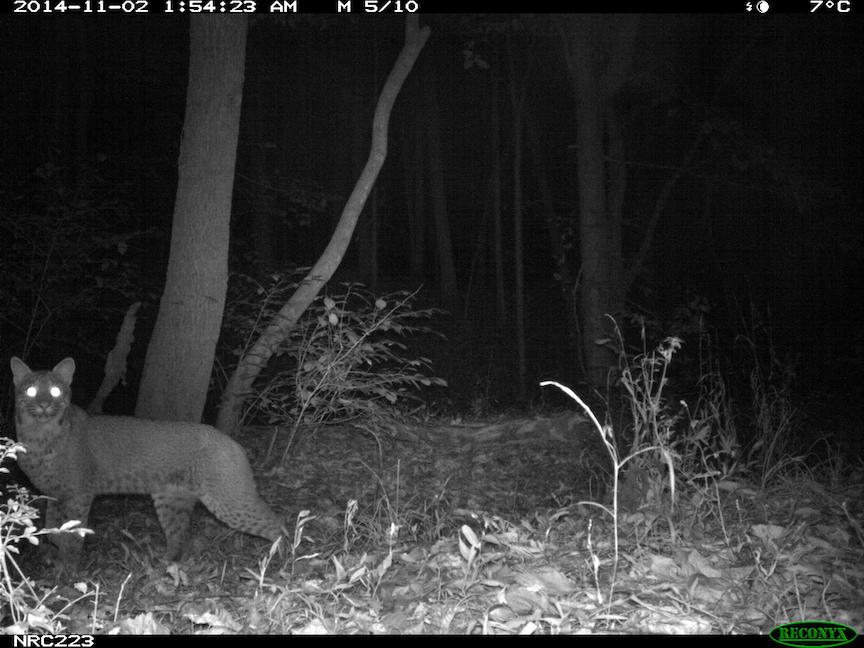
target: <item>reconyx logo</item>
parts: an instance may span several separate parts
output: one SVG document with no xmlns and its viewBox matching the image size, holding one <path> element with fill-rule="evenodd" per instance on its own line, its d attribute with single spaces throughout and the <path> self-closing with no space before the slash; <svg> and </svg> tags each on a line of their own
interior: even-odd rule
<svg viewBox="0 0 864 648">
<path fill-rule="evenodd" d="M 848 626 L 836 623 L 812 621 L 786 624 L 773 628 L 768 635 L 776 642 L 788 646 L 812 648 L 810 647 L 824 648 L 843 645 L 852 641 L 857 637 L 857 632 Z"/>
</svg>

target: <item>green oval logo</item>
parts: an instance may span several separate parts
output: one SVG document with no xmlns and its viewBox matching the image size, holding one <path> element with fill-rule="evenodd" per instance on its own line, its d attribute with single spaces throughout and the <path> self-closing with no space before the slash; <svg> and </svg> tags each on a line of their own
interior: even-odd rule
<svg viewBox="0 0 864 648">
<path fill-rule="evenodd" d="M 857 632 L 851 627 L 841 624 L 830 622 L 809 621 L 781 625 L 774 628 L 769 632 L 769 636 L 778 643 L 789 646 L 808 648 L 815 647 L 824 648 L 843 645 L 853 641 L 857 636 Z"/>
</svg>

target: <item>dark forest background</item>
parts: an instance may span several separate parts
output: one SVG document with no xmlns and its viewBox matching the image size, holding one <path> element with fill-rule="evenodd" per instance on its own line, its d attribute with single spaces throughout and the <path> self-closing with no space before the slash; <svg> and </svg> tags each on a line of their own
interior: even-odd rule
<svg viewBox="0 0 864 648">
<path fill-rule="evenodd" d="M 829 395 L 848 406 L 861 400 L 859 368 L 864 356 L 860 286 L 862 263 L 862 23 L 851 16 L 655 16 L 640 18 L 626 75 L 613 100 L 624 144 L 606 165 L 627 169 L 621 207 L 623 257 L 635 258 L 656 221 L 643 264 L 626 296 L 622 325 L 638 344 L 637 314 L 643 317 L 651 342 L 676 333 L 695 355 L 699 340 L 687 339 L 688 323 L 704 316 L 730 351 L 740 334 L 760 328 L 773 352 L 795 370 L 801 395 Z M 433 33 L 393 107 L 388 157 L 334 282 L 361 281 L 377 292 L 423 285 L 419 303 L 449 311 L 434 324 L 448 339 L 422 343 L 450 387 L 427 396 L 445 408 L 464 412 L 481 398 L 493 409 L 538 404 L 542 378 L 577 385 L 586 381 L 568 311 L 580 272 L 575 100 L 558 16 L 423 15 Z M 138 18 L 61 16 L 0 19 L 0 163 L 0 356 L 26 355 L 32 367 L 49 367 L 68 354 L 80 361 L 83 390 L 94 389 L 128 304 L 143 301 L 130 362 L 129 385 L 119 390 L 115 409 L 128 411 L 165 278 L 188 74 L 189 22 L 184 16 Z M 372 113 L 379 90 L 403 42 L 404 19 L 382 16 L 300 16 L 288 21 L 256 16 L 250 21 L 233 207 L 230 270 L 260 278 L 312 264 L 324 248 L 368 153 Z M 514 134 L 519 123 L 528 393 L 519 399 L 513 300 Z M 503 226 L 504 294 L 498 299 L 492 241 L 496 214 Z M 456 280 L 444 271 L 435 216 L 445 213 Z M 513 92 L 525 94 L 521 121 L 514 118 Z M 409 244 L 411 223 L 419 223 L 423 244 Z"/>
</svg>

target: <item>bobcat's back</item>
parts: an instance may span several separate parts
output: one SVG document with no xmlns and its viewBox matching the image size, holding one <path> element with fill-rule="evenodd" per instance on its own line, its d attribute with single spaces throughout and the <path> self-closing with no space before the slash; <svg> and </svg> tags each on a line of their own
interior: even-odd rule
<svg viewBox="0 0 864 648">
<path fill-rule="evenodd" d="M 237 444 L 233 440 L 209 426 L 182 422 L 163 422 L 120 416 L 88 416 L 84 412 L 79 431 L 81 442 L 86 448 L 85 459 L 98 477 L 99 492 L 112 493 L 149 492 L 150 488 L 144 484 L 157 485 L 166 481 L 185 482 L 192 486 L 197 483 L 202 466 L 211 465 L 232 471 L 231 459 L 235 457 Z"/>
</svg>

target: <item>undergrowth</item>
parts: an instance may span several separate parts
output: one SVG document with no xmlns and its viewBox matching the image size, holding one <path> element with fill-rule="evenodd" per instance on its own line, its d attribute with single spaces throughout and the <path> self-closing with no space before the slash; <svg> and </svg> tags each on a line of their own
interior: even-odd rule
<svg viewBox="0 0 864 648">
<path fill-rule="evenodd" d="M 757 632 L 789 621 L 817 618 L 855 624 L 855 566 L 864 557 L 860 499 L 864 465 L 827 448 L 818 460 L 799 437 L 792 375 L 772 353 L 751 352 L 749 365 L 738 364 L 736 373 L 747 376 L 746 389 L 731 384 L 716 342 L 704 330 L 696 340 L 669 336 L 651 344 L 643 330 L 636 350 L 630 350 L 619 331 L 619 385 L 628 417 L 616 428 L 570 388 L 556 383 L 585 413 L 608 456 L 597 459 L 611 466 L 608 494 L 570 501 L 511 520 L 503 506 L 491 511 L 464 505 L 444 477 L 433 492 L 413 483 L 419 472 L 388 453 L 394 446 L 378 443 L 378 466 L 345 450 L 353 468 L 374 481 L 376 496 L 346 497 L 339 510 L 302 507 L 283 556 L 275 547 L 253 567 L 243 570 L 254 586 L 240 607 L 216 601 L 205 612 L 185 613 L 188 631 L 205 633 L 266 632 L 344 633 L 397 631 L 406 633 L 451 632 L 486 634 L 602 632 Z M 342 294 L 322 296 L 262 385 L 249 416 L 281 425 L 292 416 L 311 426 L 337 421 L 359 424 L 378 413 L 361 402 L 368 397 L 388 406 L 413 387 L 424 386 L 418 366 L 405 362 L 400 335 L 422 331 L 406 298 L 374 298 L 350 285 Z M 462 454 L 478 456 L 490 483 L 476 481 L 470 488 L 497 493 L 496 449 L 474 441 L 455 446 L 454 456 L 443 457 L 436 446 L 408 449 L 415 462 L 435 463 L 435 471 L 460 473 Z M 166 629 L 155 616 L 121 620 L 127 632 Z M 698 350 L 695 374 L 676 372 L 676 364 L 689 347 Z M 375 368 L 383 365 L 396 371 L 394 382 L 375 383 Z M 358 492 L 356 475 L 338 494 Z M 329 478 L 336 482 L 338 471 L 326 466 Z M 521 450 L 530 460 L 531 444 Z M 821 571 L 832 560 L 833 571 Z"/>
<path fill-rule="evenodd" d="M 53 589 L 46 590 L 38 586 L 24 572 L 18 562 L 24 542 L 37 546 L 49 536 L 61 533 L 75 533 L 82 536 L 90 531 L 80 527 L 80 521 L 68 521 L 59 528 L 38 529 L 36 525 L 39 515 L 32 496 L 25 489 L 15 488 L 6 494 L 5 502 L 0 505 L 0 598 L 5 618 L 2 624 L 2 631 L 6 633 L 61 633 L 65 628 L 64 607 L 56 605 L 58 600 Z M 0 438 L 0 465 L 8 459 L 15 460 L 18 452 L 24 451 L 23 446 L 5 438 Z M 7 474 L 9 469 L 0 466 L 0 473 Z"/>
<path fill-rule="evenodd" d="M 430 375 L 431 363 L 427 357 L 414 354 L 408 344 L 429 335 L 438 335 L 428 322 L 440 311 L 436 309 L 419 309 L 413 306 L 417 291 L 398 291 L 377 297 L 360 284 L 341 284 L 339 288 L 316 298 L 277 350 L 261 377 L 255 384 L 243 417 L 244 422 L 260 421 L 270 425 L 290 428 L 290 440 L 286 447 L 287 453 L 301 426 L 313 431 L 322 424 L 366 423 L 386 418 L 396 408 L 418 400 L 417 394 L 422 388 L 447 386 L 443 379 Z M 236 278 L 249 288 L 239 292 L 227 309 L 229 336 L 233 341 L 232 356 L 239 359 L 297 286 L 290 276 L 272 275 L 266 287 L 243 275 Z"/>
</svg>

